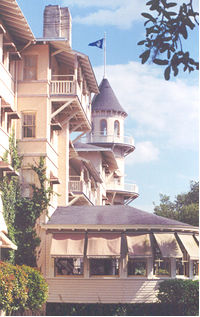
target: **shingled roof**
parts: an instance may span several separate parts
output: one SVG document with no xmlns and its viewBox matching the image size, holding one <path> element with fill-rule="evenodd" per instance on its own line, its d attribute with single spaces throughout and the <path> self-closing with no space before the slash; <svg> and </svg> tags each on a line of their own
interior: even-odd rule
<svg viewBox="0 0 200 317">
<path fill-rule="evenodd" d="M 100 93 L 94 96 L 92 103 L 92 111 L 97 111 L 101 110 L 114 111 L 122 113 L 126 116 L 127 116 L 127 114 L 120 104 L 111 87 L 108 80 L 105 77 L 100 84 L 99 89 Z"/>
<path fill-rule="evenodd" d="M 116 225 L 132 226 L 136 225 L 144 227 L 145 226 L 162 226 L 166 226 L 166 230 L 170 227 L 184 228 L 187 229 L 191 228 L 195 228 L 190 225 L 170 219 L 158 216 L 151 213 L 140 210 L 133 207 L 122 205 L 114 205 L 110 206 L 80 206 L 58 207 L 47 224 L 47 227 L 53 225 L 59 225 L 63 226 L 68 225 L 77 225 L 77 227 L 81 225 L 95 225 L 103 227 L 108 225 L 113 227 Z"/>
</svg>

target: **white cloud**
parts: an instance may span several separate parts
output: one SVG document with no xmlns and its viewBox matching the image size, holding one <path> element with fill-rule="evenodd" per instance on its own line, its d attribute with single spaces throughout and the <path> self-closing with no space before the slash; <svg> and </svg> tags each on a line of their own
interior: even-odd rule
<svg viewBox="0 0 200 317">
<path fill-rule="evenodd" d="M 141 14 L 145 9 L 145 2 L 140 0 L 108 0 L 109 1 L 103 0 L 94 0 L 96 1 L 89 0 L 83 1 L 85 0 L 65 0 L 63 4 L 74 6 L 72 5 L 76 5 L 82 7 L 93 7 L 100 8 L 95 11 L 90 13 L 85 16 L 73 16 L 73 23 L 77 23 L 91 25 L 111 25 L 116 26 L 120 28 L 126 29 L 130 28 L 133 22 L 142 19 Z"/>
<path fill-rule="evenodd" d="M 154 146 L 152 142 L 148 141 L 143 141 L 145 142 L 140 142 L 136 143 L 136 151 L 135 151 L 126 158 L 126 165 L 132 165 L 138 163 L 145 163 L 153 161 L 158 160 L 159 156 L 159 149 Z"/>
<path fill-rule="evenodd" d="M 173 147 L 190 149 L 198 145 L 198 105 L 199 101 L 198 86 L 190 85 L 180 79 L 176 81 L 165 81 L 163 78 L 163 69 L 156 68 L 152 65 L 142 65 L 136 62 L 131 62 L 126 64 L 107 66 L 108 79 L 113 89 L 121 104 L 135 123 L 131 129 L 136 140 L 139 138 L 150 140 L 154 139 L 160 143 L 160 147 Z M 102 67 L 96 67 L 95 72 L 100 80 L 103 73 Z"/>
</svg>

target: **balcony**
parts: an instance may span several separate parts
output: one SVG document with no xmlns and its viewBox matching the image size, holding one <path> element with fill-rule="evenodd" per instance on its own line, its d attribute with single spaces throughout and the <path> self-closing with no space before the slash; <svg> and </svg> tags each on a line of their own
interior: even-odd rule
<svg viewBox="0 0 200 317">
<path fill-rule="evenodd" d="M 100 132 L 96 133 L 92 133 L 90 134 L 86 137 L 82 138 L 82 142 L 87 143 L 114 143 L 125 144 L 129 145 L 134 146 L 134 140 L 132 136 L 117 136 L 113 134 L 111 135 L 104 135 Z"/>
<path fill-rule="evenodd" d="M 84 124 L 85 119 L 86 121 L 87 130 L 91 128 L 89 123 L 91 119 L 91 108 L 89 96 L 86 94 L 84 94 L 84 91 L 81 86 L 76 79 L 74 75 L 53 75 L 50 84 L 50 92 L 51 98 L 54 103 L 58 102 L 63 101 L 63 105 L 69 97 L 70 99 L 71 97 L 71 109 L 74 114 L 75 117 L 77 112 L 77 114 L 78 120 L 76 120 L 79 125 L 81 121 Z M 67 113 L 67 117 L 70 117 L 71 115 L 68 111 Z"/>
<path fill-rule="evenodd" d="M 95 205 L 96 198 L 95 191 L 94 193 L 91 189 L 91 183 L 90 181 L 86 183 L 85 181 L 81 180 L 80 176 L 70 176 L 69 183 L 69 192 L 71 192 L 76 195 L 77 194 L 81 194 L 85 195 L 86 198 L 94 205 Z"/>
<path fill-rule="evenodd" d="M 139 193 L 138 186 L 136 184 L 132 184 L 126 183 L 122 185 L 121 184 L 117 184 L 112 182 L 108 183 L 106 183 L 106 190 L 108 191 L 113 190 L 111 191 L 127 192 L 138 194 Z"/>
</svg>

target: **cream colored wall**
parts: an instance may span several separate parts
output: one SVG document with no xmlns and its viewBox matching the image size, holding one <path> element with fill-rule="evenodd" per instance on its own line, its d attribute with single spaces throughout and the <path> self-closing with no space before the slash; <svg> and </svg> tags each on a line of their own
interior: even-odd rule
<svg viewBox="0 0 200 317">
<path fill-rule="evenodd" d="M 100 133 L 101 129 L 100 128 L 100 121 L 103 119 L 107 120 L 107 135 L 114 135 L 114 124 L 115 120 L 118 120 L 120 124 L 120 135 L 123 139 L 124 133 L 124 117 L 118 114 L 108 112 L 100 113 L 92 112 L 93 128 L 94 126 L 93 133 Z"/>
</svg>

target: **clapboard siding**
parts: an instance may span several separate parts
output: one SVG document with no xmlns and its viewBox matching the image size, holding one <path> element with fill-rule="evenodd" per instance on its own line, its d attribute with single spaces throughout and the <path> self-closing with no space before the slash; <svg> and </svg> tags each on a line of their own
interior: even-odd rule
<svg viewBox="0 0 200 317">
<path fill-rule="evenodd" d="M 49 286 L 49 293 L 48 302 L 78 303 L 138 303 L 145 302 L 147 303 L 156 301 L 156 296 L 158 285 L 160 281 L 156 280 L 118 279 L 84 279 L 80 278 L 76 279 L 54 278 L 46 278 Z"/>
</svg>

